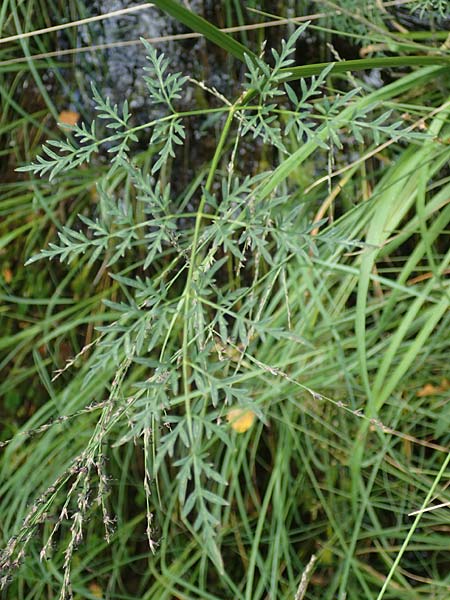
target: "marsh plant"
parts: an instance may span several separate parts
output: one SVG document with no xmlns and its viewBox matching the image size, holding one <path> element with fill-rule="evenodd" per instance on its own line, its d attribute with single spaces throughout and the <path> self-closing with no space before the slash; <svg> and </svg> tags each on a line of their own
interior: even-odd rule
<svg viewBox="0 0 450 600">
<path fill-rule="evenodd" d="M 329 414 L 355 422 L 365 436 L 370 425 L 382 436 L 391 430 L 378 419 L 382 402 L 361 411 L 364 383 L 350 375 L 342 384 L 330 372 L 330 386 L 313 387 L 304 374 L 321 361 L 317 345 L 327 326 L 327 298 L 319 296 L 325 280 L 333 274 L 340 257 L 372 256 L 384 243 L 378 229 L 369 240 L 362 235 L 376 204 L 370 200 L 362 212 L 355 206 L 351 222 L 311 216 L 316 212 L 305 191 L 306 185 L 323 180 L 325 197 L 332 192 L 337 155 L 349 144 L 360 150 L 393 144 L 425 146 L 435 134 L 401 118 L 393 98 L 411 86 L 412 75 L 373 92 L 333 76 L 333 63 L 308 79 L 293 76 L 295 44 L 306 26 L 301 27 L 275 51 L 245 57 L 246 72 L 241 91 L 233 101 L 203 83 L 196 83 L 221 106 L 180 111 L 177 107 L 191 81 L 185 75 L 171 72 L 169 59 L 142 40 L 148 59 L 144 80 L 159 117 L 143 125 L 133 126 L 129 105 L 114 106 L 92 85 L 98 116 L 91 124 L 73 125 L 68 139 L 49 141 L 34 162 L 19 169 L 46 178 L 53 186 L 68 173 L 107 156 L 108 169 L 102 169 L 92 204 L 58 231 L 58 237 L 27 261 L 31 270 L 35 261 L 56 260 L 75 266 L 89 266 L 97 278 L 108 274 L 111 294 L 98 309 L 107 315 L 96 327 L 97 337 L 55 373 L 55 381 L 64 381 L 56 415 L 15 437 L 14 449 L 47 435 L 69 441 L 58 462 L 42 474 L 35 498 L 1 555 L 2 587 L 6 587 L 38 538 L 41 559 L 54 560 L 62 573 L 60 599 L 73 597 L 70 573 L 91 520 L 101 513 L 106 543 L 116 545 L 121 534 L 120 500 L 111 464 L 120 452 L 142 453 L 142 459 L 133 458 L 142 477 L 148 547 L 157 556 L 173 522 L 200 554 L 204 573 L 208 559 L 237 594 L 225 560 L 223 543 L 237 506 L 245 511 L 240 485 L 251 486 L 244 459 L 250 436 L 269 433 L 275 405 L 289 422 L 292 410 L 325 423 Z M 181 194 L 176 185 L 178 158 L 186 139 L 186 122 L 201 115 L 210 120 L 208 135 L 216 135 L 214 150 L 201 174 Z M 270 154 L 274 168 L 248 171 L 240 160 L 242 146 L 250 144 Z M 338 283 L 341 277 L 354 281 L 357 268 L 348 266 L 335 281 L 334 301 L 345 305 L 354 287 Z M 248 432 L 238 433 L 228 414 L 252 414 L 256 421 Z M 246 597 L 250 598 L 260 554 L 250 551 Z M 318 172 L 309 178 L 296 175 L 310 157 L 317 157 Z M 260 537 L 268 505 L 253 497 L 263 522 L 255 516 Z M 355 479 L 362 468 L 363 457 L 355 452 L 351 469 Z M 133 150 L 146 137 L 150 149 L 143 155 Z M 279 450 L 273 469 L 289 469 L 283 458 Z M 415 80 L 433 78 L 433 66 Z M 308 306 L 315 306 L 315 319 L 307 318 Z M 300 573 L 289 572 L 286 577 L 294 582 Z M 329 422 L 330 434 L 337 436 L 336 425 Z M 405 294 L 403 282 L 392 293 Z M 299 273 L 308 284 L 298 288 Z M 346 347 L 336 360 L 345 362 Z M 158 515 L 170 515 L 164 522 L 158 522 Z"/>
</svg>

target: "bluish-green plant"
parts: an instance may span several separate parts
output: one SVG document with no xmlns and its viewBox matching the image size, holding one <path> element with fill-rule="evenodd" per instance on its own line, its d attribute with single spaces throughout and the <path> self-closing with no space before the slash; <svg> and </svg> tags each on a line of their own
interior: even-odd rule
<svg viewBox="0 0 450 600">
<path fill-rule="evenodd" d="M 52 514 L 55 518 L 42 548 L 41 558 L 51 555 L 51 546 L 63 529 L 69 530 L 64 553 L 61 598 L 71 598 L 71 568 L 73 556 L 83 537 L 84 522 L 97 504 L 101 510 L 107 542 L 111 539 L 114 520 L 108 498 L 107 458 L 113 449 L 138 442 L 144 452 L 144 474 L 142 484 L 145 495 L 149 549 L 158 551 L 152 515 L 160 487 L 168 482 L 159 475 L 166 466 L 175 480 L 178 507 L 183 525 L 221 574 L 224 570 L 220 551 L 222 511 L 228 508 L 226 462 L 220 458 L 233 450 L 234 438 L 225 418 L 230 405 L 252 411 L 264 422 L 266 408 L 252 390 L 269 374 L 297 385 L 279 366 L 265 363 L 259 359 L 259 347 L 269 340 L 288 339 L 299 349 L 306 341 L 291 328 L 286 273 L 294 263 L 307 270 L 322 248 L 353 250 L 365 246 L 358 238 L 332 228 L 321 234 L 311 233 L 317 225 L 306 218 L 295 193 L 284 185 L 300 152 L 324 152 L 328 162 L 344 142 L 378 144 L 384 139 L 423 140 L 427 135 L 406 127 L 379 103 L 358 88 L 342 92 L 329 88 L 333 64 L 312 80 L 301 80 L 299 88 L 286 81 L 301 28 L 272 55 L 272 67 L 263 57 L 246 56 L 248 72 L 242 94 L 213 112 L 221 114 L 221 126 L 205 178 L 188 203 L 175 196 L 163 172 L 185 140 L 185 121 L 204 110 L 178 111 L 177 102 L 185 91 L 187 77 L 169 72 L 169 61 L 144 42 L 150 60 L 145 79 L 153 105 L 163 112 L 146 124 L 133 127 L 127 101 L 119 109 L 92 87 L 99 118 L 111 133 L 99 139 L 96 123 L 73 126 L 71 139 L 49 141 L 36 161 L 19 169 L 54 181 L 84 164 L 95 162 L 98 153 L 108 156 L 108 168 L 97 183 L 98 203 L 82 214 L 73 226 L 62 226 L 55 241 L 28 260 L 54 259 L 74 263 L 82 258 L 108 272 L 120 294 L 103 302 L 115 319 L 96 328 L 98 332 L 88 370 L 84 373 L 85 405 L 75 415 L 100 411 L 86 438 L 49 488 L 43 489 L 2 555 L 3 585 L 24 558 L 31 539 Z M 239 149 L 248 139 L 268 145 L 279 163 L 277 169 L 250 175 L 238 170 Z M 133 146 L 147 128 L 153 158 L 150 167 L 134 156 Z M 89 393 L 91 383 L 104 375 L 107 393 L 100 400 Z M 315 399 L 322 397 L 304 385 L 303 389 Z M 151 491 L 151 481 L 157 482 L 156 493 Z M 125 183 L 117 187 L 118 174 Z"/>
</svg>

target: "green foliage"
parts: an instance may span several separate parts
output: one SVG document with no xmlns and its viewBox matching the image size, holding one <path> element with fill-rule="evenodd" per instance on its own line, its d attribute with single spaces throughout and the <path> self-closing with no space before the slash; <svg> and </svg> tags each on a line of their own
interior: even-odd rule
<svg viewBox="0 0 450 600">
<path fill-rule="evenodd" d="M 421 19 L 429 15 L 432 16 L 435 12 L 441 18 L 448 18 L 450 15 L 450 8 L 449 3 L 445 0 L 417 0 L 412 2 L 410 8 L 411 12 L 418 11 Z"/>
<path fill-rule="evenodd" d="M 330 0 L 319 0 L 316 4 L 322 8 L 327 15 L 323 22 L 327 28 L 331 25 L 333 29 L 351 36 L 359 40 L 364 46 L 375 44 L 373 52 L 396 48 L 401 42 L 401 37 L 396 32 L 401 31 L 405 32 L 405 28 L 401 24 L 401 12 L 411 13 L 423 21 L 424 30 L 429 26 L 434 29 L 436 20 L 441 20 L 450 17 L 450 10 L 448 0 L 416 0 L 406 3 L 405 7 L 401 6 L 385 4 L 380 11 L 380 5 L 369 0 L 344 0 L 337 2 Z M 379 49 L 375 47 L 381 42 Z"/>
</svg>

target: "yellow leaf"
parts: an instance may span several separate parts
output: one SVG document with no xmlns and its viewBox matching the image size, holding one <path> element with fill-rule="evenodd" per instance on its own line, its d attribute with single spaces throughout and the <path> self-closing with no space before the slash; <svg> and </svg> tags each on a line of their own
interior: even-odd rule
<svg viewBox="0 0 450 600">
<path fill-rule="evenodd" d="M 73 126 L 77 123 L 80 116 L 77 112 L 69 110 L 65 110 L 61 111 L 58 118 L 58 122 L 63 125 Z"/>
<path fill-rule="evenodd" d="M 227 415 L 227 420 L 235 431 L 239 433 L 243 433 L 247 431 L 253 424 L 255 420 L 256 416 L 254 412 L 250 410 L 236 408 L 229 411 Z"/>
<path fill-rule="evenodd" d="M 11 282 L 13 278 L 13 274 L 10 268 L 5 267 L 3 270 L 2 274 L 4 279 L 6 283 L 11 283 Z"/>
<path fill-rule="evenodd" d="M 425 397 L 445 393 L 450 387 L 450 383 L 448 379 L 444 378 L 441 382 L 441 385 L 436 386 L 430 383 L 428 383 L 421 388 L 417 393 L 417 397 Z"/>
<path fill-rule="evenodd" d="M 95 597 L 100 599 L 103 598 L 103 593 L 102 589 L 98 584 L 94 582 L 89 585 L 89 589 L 91 592 Z"/>
</svg>

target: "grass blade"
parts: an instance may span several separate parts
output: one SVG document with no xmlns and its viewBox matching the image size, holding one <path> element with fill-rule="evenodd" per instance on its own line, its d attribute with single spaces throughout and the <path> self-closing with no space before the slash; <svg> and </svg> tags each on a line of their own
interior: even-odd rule
<svg viewBox="0 0 450 600">
<path fill-rule="evenodd" d="M 244 63 L 244 54 L 255 56 L 252 52 L 239 42 L 234 39 L 203 18 L 184 7 L 174 0 L 157 0 L 153 3 L 163 11 L 194 31 L 201 34 L 209 40 Z"/>
</svg>

